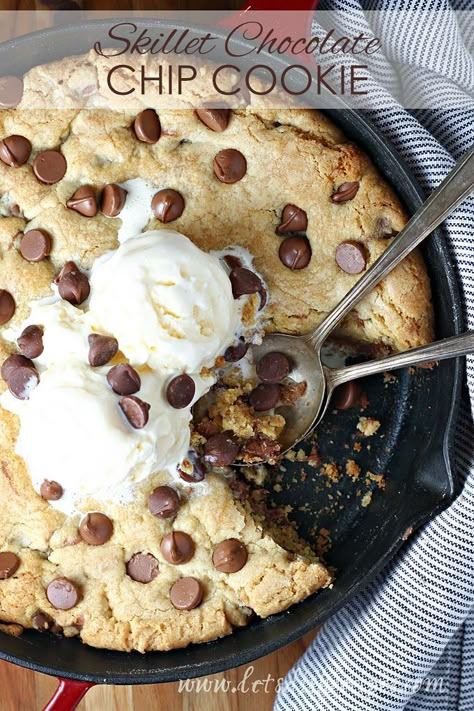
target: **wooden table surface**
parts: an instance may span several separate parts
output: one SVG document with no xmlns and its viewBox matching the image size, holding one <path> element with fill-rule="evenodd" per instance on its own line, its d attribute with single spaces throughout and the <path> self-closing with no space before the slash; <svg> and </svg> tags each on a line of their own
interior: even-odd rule
<svg viewBox="0 0 474 711">
<path fill-rule="evenodd" d="M 201 678 L 182 683 L 183 688 L 177 683 L 142 686 L 98 686 L 91 689 L 77 708 L 81 711 L 271 711 L 278 682 L 302 654 L 315 635 L 311 633 L 300 640 L 276 652 L 248 665 L 236 668 L 224 673 Z M 51 696 L 56 686 L 56 679 L 20 668 L 0 661 L 0 711 L 40 711 Z M 228 688 L 227 694 L 221 689 Z"/>
<path fill-rule="evenodd" d="M 145 686 L 97 687 L 91 689 L 79 706 L 79 711 L 215 711 L 271 711 L 278 679 L 283 677 L 301 655 L 313 637 L 313 633 L 277 652 L 246 666 L 237 668 L 225 673 L 202 678 L 200 689 L 193 683 L 181 690 L 178 683 Z M 56 687 L 56 680 L 0 661 L 0 711 L 36 711 L 42 708 Z M 241 7 L 242 2 L 238 0 L 139 0 L 85 0 L 85 8 L 90 9 L 103 9 L 126 10 L 131 8 L 142 9 L 226 9 Z M 39 6 L 38 0 L 0 0 L 0 10 L 30 10 Z M 226 694 L 218 683 L 222 682 L 230 689 Z"/>
</svg>

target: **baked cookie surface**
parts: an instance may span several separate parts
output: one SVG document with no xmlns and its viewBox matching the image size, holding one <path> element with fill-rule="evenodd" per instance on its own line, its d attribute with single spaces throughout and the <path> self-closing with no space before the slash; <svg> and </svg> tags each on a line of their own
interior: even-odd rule
<svg viewBox="0 0 474 711">
<path fill-rule="evenodd" d="M 30 301 L 49 295 L 53 278 L 70 259 L 85 271 L 106 251 L 116 249 L 121 220 L 101 214 L 88 218 L 65 205 L 80 187 L 92 186 L 98 199 L 105 186 L 140 178 L 161 189 L 177 190 L 184 199 L 184 211 L 169 226 L 187 236 L 204 252 L 238 246 L 248 249 L 268 288 L 269 302 L 265 311 L 269 330 L 303 333 L 315 328 L 360 276 L 343 270 L 335 256 L 341 243 L 354 243 L 365 270 L 385 249 L 391 238 L 407 221 L 399 201 L 364 154 L 320 113 L 300 110 L 274 110 L 251 107 L 232 110 L 226 129 L 212 132 L 187 104 L 181 109 L 161 109 L 159 101 L 141 107 L 157 109 L 162 132 L 156 144 L 139 141 L 133 127 L 137 110 L 108 111 L 104 108 L 28 110 L 28 91 L 34 91 L 38 71 L 56 80 L 67 75 L 76 93 L 86 90 L 96 77 L 88 59 L 68 60 L 34 70 L 25 79 L 25 95 L 17 109 L 0 111 L 0 140 L 17 134 L 29 139 L 33 150 L 28 162 L 15 168 L 0 160 L 0 286 L 12 295 L 17 308 L 11 320 L 0 328 L 0 361 L 12 352 L 12 343 L 1 334 L 27 319 Z M 21 562 L 16 572 L 0 582 L 0 620 L 42 629 L 61 628 L 66 635 L 78 635 L 88 644 L 127 651 L 165 650 L 219 637 L 248 622 L 253 613 L 263 617 L 288 608 L 331 582 L 331 574 L 301 541 L 293 552 L 282 549 L 246 503 L 235 497 L 223 473 L 210 473 L 202 485 L 177 484 L 158 472 L 137 500 L 127 506 L 90 500 L 83 503 L 84 512 L 100 510 L 113 521 L 113 536 L 102 545 L 88 545 L 78 534 L 79 517 L 67 518 L 35 492 L 23 461 L 15 452 L 19 420 L 7 410 L 0 408 L 0 551 L 13 552 Z M 359 305 L 337 332 L 341 337 L 384 345 L 396 350 L 422 345 L 431 339 L 433 323 L 429 280 L 420 254 L 414 252 Z M 310 250 L 310 262 L 301 269 L 289 269 L 280 258 L 281 243 L 294 233 L 281 230 L 285 206 L 295 206 L 306 214 L 307 226 L 295 232 L 306 235 Z M 68 164 L 64 178 L 51 185 L 39 181 L 31 166 L 39 151 L 59 150 Z M 176 485 L 181 501 L 175 517 L 161 520 L 149 512 L 146 497 L 156 486 Z M 220 150 L 238 150 L 246 159 L 246 172 L 237 182 L 227 184 L 215 177 L 214 160 Z M 212 562 L 217 545 L 235 538 L 245 546 L 247 561 L 241 569 L 230 573 L 219 571 Z M 22 234 L 37 228 L 51 236 L 50 256 L 38 262 L 26 261 L 19 250 Z M 188 562 L 176 564 L 163 557 L 162 539 L 174 531 L 185 533 L 193 540 L 194 554 Z M 170 602 L 170 591 L 179 578 L 199 580 L 203 601 L 192 609 L 178 609 Z M 51 582 L 57 578 L 75 581 L 79 601 L 70 609 L 55 609 L 45 593 Z M 151 580 L 141 581 L 130 576 L 130 562 L 137 554 L 147 570 Z M 144 229 L 161 230 L 165 225 L 153 216 Z M 349 183 L 349 199 L 333 199 Z M 54 431 L 47 446 L 54 447 Z"/>
</svg>

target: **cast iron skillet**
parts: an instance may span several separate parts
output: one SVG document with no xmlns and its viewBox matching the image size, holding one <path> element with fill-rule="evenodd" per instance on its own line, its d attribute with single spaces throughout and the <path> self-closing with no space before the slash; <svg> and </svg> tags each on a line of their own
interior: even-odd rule
<svg viewBox="0 0 474 711">
<path fill-rule="evenodd" d="M 372 505 L 364 509 L 356 490 L 361 487 L 346 478 L 328 490 L 311 466 L 305 466 L 306 480 L 300 478 L 301 464 L 287 464 L 281 492 L 273 496 L 275 504 L 292 503 L 301 532 L 310 538 L 322 527 L 331 530 L 332 545 L 327 561 L 339 570 L 333 589 L 320 592 L 287 611 L 264 620 L 257 620 L 230 636 L 212 642 L 165 653 L 127 654 L 88 647 L 76 639 L 65 639 L 29 631 L 17 638 L 0 634 L 0 658 L 40 672 L 75 681 L 62 681 L 55 697 L 46 709 L 72 709 L 91 684 L 138 684 L 164 682 L 210 674 L 250 662 L 295 640 L 325 620 L 367 584 L 394 555 L 411 530 L 425 522 L 449 504 L 455 492 L 452 470 L 452 434 L 460 388 L 462 368 L 460 361 L 443 361 L 435 370 L 419 370 L 414 374 L 399 372 L 397 381 L 387 387 L 379 375 L 365 381 L 370 405 L 366 413 L 381 419 L 382 429 L 371 441 L 371 450 L 352 455 L 363 469 L 384 474 L 387 482 L 386 491 L 374 493 Z M 38 64 L 87 51 L 95 41 L 105 37 L 110 20 L 56 28 L 25 36 L 0 46 L 1 74 L 18 73 Z M 325 111 L 347 136 L 367 152 L 388 182 L 393 186 L 410 213 L 414 212 L 424 198 L 420 189 L 392 146 L 362 115 L 335 102 L 335 108 Z M 432 281 L 438 339 L 462 332 L 462 316 L 459 294 L 451 258 L 441 233 L 437 231 L 425 244 L 424 253 Z M 318 444 L 324 460 L 345 461 L 348 455 L 345 445 L 353 443 L 358 413 L 352 410 L 345 413 L 329 413 L 317 433 Z M 345 502 L 340 510 L 331 505 L 330 495 Z M 134 21 L 149 27 L 157 20 Z M 286 59 L 273 60 L 284 67 Z"/>
</svg>

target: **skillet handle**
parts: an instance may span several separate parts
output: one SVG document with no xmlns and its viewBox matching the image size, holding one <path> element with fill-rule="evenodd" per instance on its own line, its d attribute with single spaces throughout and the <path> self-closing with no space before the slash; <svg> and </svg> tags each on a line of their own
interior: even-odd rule
<svg viewBox="0 0 474 711">
<path fill-rule="evenodd" d="M 258 0 L 254 2 L 250 0 L 244 4 L 238 14 L 248 11 L 256 12 L 265 11 L 290 11 L 313 10 L 317 7 L 319 0 L 291 0 L 291 2 L 288 0 Z"/>
<path fill-rule="evenodd" d="M 58 678 L 59 684 L 53 696 L 42 711 L 74 711 L 81 700 L 90 688 L 95 685 L 94 683 Z"/>
<path fill-rule="evenodd" d="M 240 10 L 233 12 L 230 16 L 218 21 L 216 25 L 231 29 L 246 21 L 246 12 L 253 12 L 249 19 L 258 17 L 259 21 L 263 23 L 264 19 L 260 13 L 268 12 L 268 21 L 266 17 L 264 21 L 270 23 L 266 29 L 272 28 L 277 36 L 284 36 L 288 34 L 305 37 L 311 35 L 311 25 L 314 11 L 317 7 L 319 0 L 254 0 L 246 0 Z M 300 56 L 300 62 L 312 63 L 312 56 Z M 276 20 L 272 13 L 286 11 L 284 21 L 282 16 Z M 300 11 L 294 15 L 293 11 Z"/>
</svg>

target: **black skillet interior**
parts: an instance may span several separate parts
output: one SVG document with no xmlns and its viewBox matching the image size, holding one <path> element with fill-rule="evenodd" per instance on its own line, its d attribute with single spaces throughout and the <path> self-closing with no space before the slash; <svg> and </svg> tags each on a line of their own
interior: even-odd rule
<svg viewBox="0 0 474 711">
<path fill-rule="evenodd" d="M 330 530 L 332 545 L 326 560 L 338 570 L 334 587 L 309 598 L 286 612 L 255 622 L 227 638 L 166 653 L 126 654 L 90 648 L 73 639 L 57 638 L 28 631 L 18 638 L 0 635 L 0 658 L 49 674 L 111 684 L 155 683 L 209 674 L 246 663 L 291 642 L 323 621 L 370 581 L 401 545 L 407 529 L 418 526 L 448 504 L 454 492 L 451 464 L 452 429 L 462 374 L 461 362 L 444 361 L 436 369 L 398 372 L 394 383 L 385 384 L 381 375 L 364 381 L 369 403 L 365 411 L 329 412 L 316 435 L 322 461 L 343 465 L 351 457 L 362 469 L 360 480 L 353 483 L 347 475 L 334 484 L 318 474 L 318 469 L 306 464 L 285 462 L 285 472 L 279 472 L 281 491 L 268 494 L 276 505 L 291 504 L 301 532 L 311 541 L 321 528 Z M 29 35 L 0 46 L 0 74 L 20 73 L 35 65 L 87 50 L 99 39 L 103 39 L 112 22 L 106 21 L 58 28 Z M 414 212 L 422 200 L 422 193 L 393 148 L 360 113 L 347 109 L 336 108 L 325 111 L 347 136 L 367 152 L 385 178 L 394 188 L 410 213 Z M 442 234 L 438 231 L 428 240 L 423 249 L 433 285 L 437 338 L 452 335 L 462 330 L 462 316 L 455 274 Z M 385 478 L 386 490 L 374 492 L 372 503 L 367 507 L 362 506 L 362 494 L 367 491 L 365 475 L 368 470 Z M 382 424 L 376 435 L 366 440 L 356 435 L 356 423 L 361 414 L 377 418 Z M 156 27 L 156 20 L 133 20 L 139 25 Z M 355 441 L 363 442 L 362 452 L 353 451 Z M 285 67 L 284 59 L 275 59 L 276 64 Z"/>
</svg>

